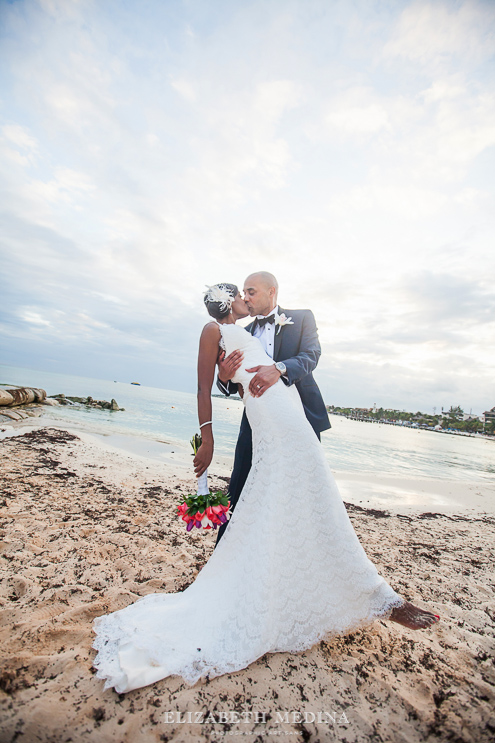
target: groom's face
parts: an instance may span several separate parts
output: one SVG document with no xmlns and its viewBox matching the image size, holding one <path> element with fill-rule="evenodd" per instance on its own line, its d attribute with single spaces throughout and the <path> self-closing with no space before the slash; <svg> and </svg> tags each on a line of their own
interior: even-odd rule
<svg viewBox="0 0 495 743">
<path fill-rule="evenodd" d="M 252 275 L 247 278 L 244 287 L 244 297 L 250 316 L 263 315 L 268 315 L 276 305 L 276 291 L 275 287 L 270 287 L 259 277 Z"/>
</svg>

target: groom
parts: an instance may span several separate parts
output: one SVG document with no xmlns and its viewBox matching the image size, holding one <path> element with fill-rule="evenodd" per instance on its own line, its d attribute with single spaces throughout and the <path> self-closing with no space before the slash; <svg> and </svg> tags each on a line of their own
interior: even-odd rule
<svg viewBox="0 0 495 743">
<path fill-rule="evenodd" d="M 277 303 L 278 283 L 273 274 L 264 271 L 251 274 L 246 280 L 244 286 L 244 300 L 250 315 L 254 320 L 245 329 L 259 339 L 267 354 L 275 361 L 275 365 L 257 366 L 246 371 L 256 373 L 249 384 L 249 392 L 256 397 L 260 396 L 281 378 L 286 385 L 295 384 L 300 395 L 306 416 L 318 437 L 322 431 L 331 427 L 324 402 L 312 374 L 317 365 L 321 352 L 314 316 L 310 310 L 283 310 Z M 252 432 L 244 411 L 236 447 L 234 465 L 229 488 L 229 499 L 234 510 L 250 470 L 252 457 Z M 238 386 L 230 381 L 242 362 L 242 352 L 236 350 L 226 358 L 220 356 L 217 386 L 227 396 L 237 392 Z M 216 546 L 222 537 L 228 522 L 219 528 Z"/>
</svg>

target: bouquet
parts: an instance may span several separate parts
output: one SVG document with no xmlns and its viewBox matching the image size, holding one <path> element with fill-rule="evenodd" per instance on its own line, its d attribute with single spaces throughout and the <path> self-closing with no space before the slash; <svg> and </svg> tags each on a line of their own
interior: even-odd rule
<svg viewBox="0 0 495 743">
<path fill-rule="evenodd" d="M 191 531 L 194 527 L 206 529 L 215 529 L 219 526 L 227 522 L 231 514 L 229 510 L 230 502 L 226 496 L 218 490 L 215 494 L 210 493 L 207 480 L 207 469 L 198 479 L 198 485 L 197 494 L 187 496 L 182 504 L 178 508 L 178 515 L 187 525 L 187 532 Z M 195 455 L 202 443 L 201 435 L 195 434 L 190 443 L 191 444 Z"/>
</svg>

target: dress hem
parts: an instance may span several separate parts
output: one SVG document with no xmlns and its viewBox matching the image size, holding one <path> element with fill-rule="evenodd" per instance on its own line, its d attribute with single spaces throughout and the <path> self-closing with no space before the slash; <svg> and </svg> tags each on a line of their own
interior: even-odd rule
<svg viewBox="0 0 495 743">
<path fill-rule="evenodd" d="M 383 609 L 353 623 L 344 629 L 340 630 L 326 630 L 319 633 L 312 638 L 308 638 L 300 645 L 292 645 L 285 647 L 267 649 L 254 658 L 228 668 L 227 664 L 220 668 L 212 665 L 206 666 L 201 670 L 197 669 L 195 674 L 188 675 L 181 671 L 165 673 L 163 676 L 143 685 L 146 686 L 169 677 L 175 677 L 182 678 L 185 683 L 192 687 L 201 680 L 208 680 L 226 674 L 235 673 L 247 668 L 266 654 L 285 653 L 297 654 L 302 653 L 322 642 L 328 642 L 339 637 L 343 637 L 370 626 L 375 620 L 388 620 L 394 610 L 407 602 L 400 596 L 388 603 Z M 116 679 L 116 674 L 101 668 L 106 662 L 105 658 L 99 659 L 98 656 L 103 653 L 107 643 L 116 643 L 115 638 L 97 629 L 96 624 L 101 617 L 97 617 L 93 624 L 93 632 L 97 635 L 91 647 L 98 651 L 92 665 L 97 669 L 96 678 L 106 681 L 103 689 L 114 688 L 117 693 L 126 693 L 142 686 L 131 688 L 133 689 L 118 691 L 119 680 Z M 150 648 L 142 647 L 143 651 L 150 652 Z M 126 673 L 121 669 L 120 674 L 127 677 Z M 115 654 L 111 655 L 115 660 Z"/>
</svg>

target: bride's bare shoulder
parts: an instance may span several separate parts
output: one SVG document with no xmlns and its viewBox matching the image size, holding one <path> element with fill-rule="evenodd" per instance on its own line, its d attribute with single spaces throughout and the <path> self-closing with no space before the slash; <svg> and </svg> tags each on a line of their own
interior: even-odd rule
<svg viewBox="0 0 495 743">
<path fill-rule="evenodd" d="M 211 321 L 205 325 L 202 331 L 201 335 L 201 339 L 210 340 L 208 339 L 214 340 L 218 340 L 221 334 L 219 326 L 215 321 Z"/>
</svg>

